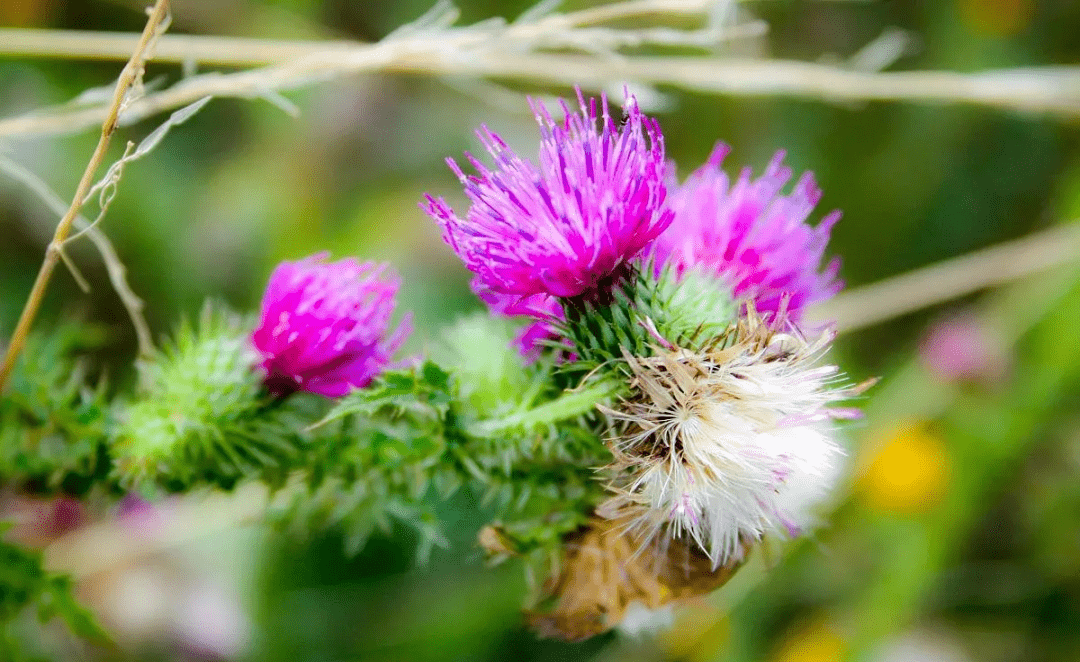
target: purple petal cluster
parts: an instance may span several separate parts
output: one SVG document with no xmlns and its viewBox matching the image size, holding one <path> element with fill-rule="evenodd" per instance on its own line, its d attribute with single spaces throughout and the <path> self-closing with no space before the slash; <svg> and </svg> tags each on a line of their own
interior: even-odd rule
<svg viewBox="0 0 1080 662">
<path fill-rule="evenodd" d="M 662 135 L 657 123 L 641 113 L 632 97 L 628 99 L 626 115 L 621 124 L 610 116 L 606 98 L 586 102 L 579 89 L 577 113 L 561 101 L 565 119 L 555 120 L 541 102 L 530 102 L 542 134 L 538 165 L 515 154 L 497 134 L 484 127 L 477 134 L 495 163 L 491 170 L 471 154 L 465 155 L 477 175 L 466 175 L 452 158 L 447 163 L 461 181 L 471 204 L 463 219 L 442 199 L 428 196 L 422 208 L 442 225 L 444 238 L 475 275 L 473 288 L 487 299 L 509 300 L 505 307 L 516 308 L 522 301 L 548 296 L 563 298 L 602 296 L 626 270 L 628 264 L 668 226 L 672 214 L 664 206 L 666 168 Z"/>
<path fill-rule="evenodd" d="M 262 302 L 260 326 L 252 333 L 253 344 L 262 355 L 267 387 L 278 396 L 301 390 L 333 398 L 344 395 L 351 389 L 365 386 L 386 367 L 411 330 L 408 319 L 391 332 L 390 323 L 400 282 L 396 276 L 387 274 L 388 266 L 348 259 L 326 263 L 326 254 L 321 254 L 294 262 L 283 262 L 273 271 Z"/>
<path fill-rule="evenodd" d="M 617 282 L 649 259 L 659 268 L 671 266 L 679 277 L 689 269 L 701 269 L 719 276 L 739 299 L 754 301 L 757 311 L 774 312 L 786 306 L 788 316 L 797 321 L 805 306 L 828 298 L 841 289 L 838 259 L 822 266 L 823 254 L 839 212 L 829 213 L 815 228 L 807 222 L 822 194 L 810 172 L 803 175 L 788 194 L 783 191 L 794 175 L 779 152 L 761 176 L 754 179 L 748 167 L 733 182 L 721 167 L 729 147 L 719 143 L 705 164 L 680 185 L 667 175 L 662 134 L 656 121 L 643 115 L 630 95 L 622 123 L 611 119 L 606 98 L 585 100 L 579 89 L 577 110 L 560 101 L 565 118 L 557 121 L 540 102 L 530 102 L 542 134 L 538 164 L 516 155 L 497 134 L 484 127 L 477 134 L 495 163 L 492 169 L 470 154 L 465 155 L 476 175 L 467 175 L 452 158 L 447 161 L 463 185 L 471 204 L 462 219 L 443 199 L 427 196 L 421 207 L 441 224 L 444 238 L 475 275 L 471 286 L 496 314 L 534 319 L 516 341 L 524 355 L 535 355 L 541 341 L 554 337 L 553 322 L 563 317 L 564 306 L 583 300 L 604 301 Z"/>
<path fill-rule="evenodd" d="M 820 266 L 831 229 L 841 216 L 837 210 L 829 214 L 814 228 L 806 222 L 822 195 L 811 172 L 807 172 L 798 180 L 790 194 L 780 193 L 792 177 L 792 170 L 783 164 L 784 152 L 778 152 L 760 177 L 753 179 L 750 168 L 744 168 L 734 183 L 720 167 L 730 148 L 718 143 L 705 164 L 670 194 L 668 204 L 675 218 L 653 246 L 652 253 L 659 266 L 672 265 L 680 274 L 691 268 L 703 268 L 718 275 L 731 286 L 736 297 L 753 300 L 758 311 L 776 311 L 786 296 L 788 314 L 796 319 L 806 305 L 829 298 L 844 286 L 837 278 L 840 262 L 834 258 L 823 270 Z"/>
</svg>

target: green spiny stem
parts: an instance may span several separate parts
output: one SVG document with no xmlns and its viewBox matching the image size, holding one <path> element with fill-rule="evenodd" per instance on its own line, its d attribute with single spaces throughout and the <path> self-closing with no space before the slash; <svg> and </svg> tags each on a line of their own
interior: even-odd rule
<svg viewBox="0 0 1080 662">
<path fill-rule="evenodd" d="M 617 381 L 608 379 L 577 390 L 568 391 L 557 398 L 540 406 L 520 411 L 496 421 L 484 421 L 471 426 L 468 432 L 471 436 L 484 437 L 492 437 L 516 431 L 523 431 L 545 426 L 552 426 L 560 422 L 585 415 L 595 410 L 596 406 L 614 396 L 621 387 Z"/>
</svg>

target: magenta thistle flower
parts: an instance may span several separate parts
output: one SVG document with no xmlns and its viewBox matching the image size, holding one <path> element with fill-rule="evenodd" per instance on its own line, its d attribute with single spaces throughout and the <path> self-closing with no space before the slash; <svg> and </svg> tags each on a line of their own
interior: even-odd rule
<svg viewBox="0 0 1080 662">
<path fill-rule="evenodd" d="M 586 101 L 578 90 L 579 111 L 574 113 L 565 101 L 560 102 L 567 117 L 557 122 L 539 101 L 530 102 L 541 131 L 539 166 L 515 154 L 497 134 L 484 127 L 477 134 L 494 161 L 494 171 L 470 154 L 465 155 L 478 175 L 466 175 L 452 158 L 447 162 L 464 186 L 471 205 L 463 220 L 440 198 L 427 196 L 422 208 L 442 225 L 444 238 L 475 275 L 474 288 L 483 295 L 525 299 L 542 295 L 564 298 L 601 296 L 627 271 L 629 263 L 669 225 L 672 214 L 664 208 L 665 166 L 663 140 L 658 124 L 641 113 L 632 97 L 628 98 L 625 121 L 620 124 L 610 116 L 606 99 Z"/>
<path fill-rule="evenodd" d="M 838 211 L 831 212 L 814 228 L 806 222 L 822 195 L 809 171 L 798 180 L 790 194 L 784 195 L 780 192 L 792 177 L 791 169 L 783 165 L 784 151 L 777 153 L 762 176 L 751 180 L 751 169 L 745 168 L 733 184 L 720 166 L 730 149 L 722 142 L 716 146 L 705 164 L 686 179 L 668 198 L 669 207 L 674 211 L 674 220 L 654 245 L 653 253 L 658 266 L 673 265 L 680 275 L 690 268 L 702 268 L 719 276 L 730 285 L 736 297 L 753 300 L 758 312 L 777 312 L 784 297 L 788 297 L 787 314 L 797 320 L 806 305 L 829 298 L 844 286 L 836 277 L 840 260 L 834 259 L 821 271 L 820 266 L 831 229 L 841 216 Z"/>
<path fill-rule="evenodd" d="M 261 323 L 252 336 L 253 343 L 263 357 L 261 366 L 266 374 L 266 385 L 274 394 L 283 395 L 301 390 L 329 397 L 343 396 L 352 388 L 364 387 L 390 363 L 392 355 L 404 341 L 411 329 L 407 318 L 391 333 L 389 327 L 400 282 L 396 276 L 385 274 L 388 266 L 348 258 L 326 264 L 326 253 L 295 262 L 283 262 L 272 273 L 262 302 Z"/>
</svg>

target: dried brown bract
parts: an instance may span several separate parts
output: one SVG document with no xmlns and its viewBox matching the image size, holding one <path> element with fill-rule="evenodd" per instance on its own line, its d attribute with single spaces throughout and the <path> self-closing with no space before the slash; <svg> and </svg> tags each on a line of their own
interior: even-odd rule
<svg viewBox="0 0 1080 662">
<path fill-rule="evenodd" d="M 638 603 L 649 609 L 658 609 L 679 600 L 708 594 L 726 583 L 742 564 L 745 553 L 738 555 L 740 559 L 714 569 L 712 561 L 692 540 L 676 539 L 645 545 L 626 531 L 627 522 L 607 519 L 597 516 L 583 529 L 572 535 L 565 543 L 563 560 L 558 575 L 549 579 L 545 586 L 547 610 L 529 612 L 526 616 L 529 625 L 542 636 L 569 641 L 580 641 L 610 630 L 620 624 L 631 604 Z"/>
</svg>

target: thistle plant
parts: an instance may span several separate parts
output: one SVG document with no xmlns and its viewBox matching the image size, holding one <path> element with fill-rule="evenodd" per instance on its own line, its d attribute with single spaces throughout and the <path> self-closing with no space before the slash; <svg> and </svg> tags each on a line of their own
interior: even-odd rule
<svg viewBox="0 0 1080 662">
<path fill-rule="evenodd" d="M 541 146 L 534 160 L 514 152 L 497 133 L 485 127 L 478 134 L 494 165 L 467 154 L 470 175 L 451 158 L 449 165 L 462 184 L 469 206 L 457 212 L 443 198 L 427 195 L 419 206 L 440 225 L 445 241 L 473 274 L 472 288 L 490 311 L 452 324 L 419 355 L 402 354 L 411 323 L 395 309 L 401 281 L 388 265 L 318 255 L 280 264 L 270 276 L 257 319 L 213 305 L 141 360 L 136 391 L 107 400 L 105 391 L 67 393 L 68 402 L 88 409 L 81 428 L 59 411 L 34 412 L 32 379 L 53 375 L 17 372 L 3 403 L 3 482 L 28 488 L 34 476 L 47 476 L 47 489 L 65 491 L 69 474 L 109 500 L 135 490 L 146 498 L 207 487 L 228 490 L 258 480 L 280 491 L 271 519 L 287 531 L 303 534 L 329 527 L 341 530 L 351 553 L 360 549 L 373 530 L 402 524 L 418 531 L 421 556 L 447 540 L 434 502 L 465 490 L 492 519 L 477 538 L 493 561 L 517 560 L 537 579 L 526 605 L 527 620 L 541 635 L 582 639 L 617 627 L 631 608 L 653 610 L 721 587 L 766 536 L 797 537 L 813 526 L 815 504 L 833 487 L 843 455 L 835 423 L 859 413 L 838 403 L 859 393 L 826 358 L 833 332 L 801 324 L 803 309 L 839 291 L 838 262 L 821 263 L 836 211 L 813 227 L 807 222 L 821 194 L 808 173 L 784 194 L 792 174 L 779 153 L 757 180 L 746 169 L 733 181 L 720 167 L 728 148 L 720 143 L 704 166 L 679 183 L 665 154 L 661 126 L 627 93 L 619 111 L 605 97 L 587 98 L 579 89 L 575 103 L 560 102 L 561 117 L 533 101 Z M 16 449 L 40 441 L 42 427 L 81 441 L 55 462 Z"/>
<path fill-rule="evenodd" d="M 422 207 L 442 225 L 445 239 L 475 274 L 473 288 L 498 314 L 533 318 L 518 343 L 530 357 L 553 366 L 556 383 L 572 391 L 603 383 L 593 404 L 602 415 L 567 421 L 562 427 L 583 431 L 589 456 L 607 459 L 584 504 L 594 506 L 576 532 L 563 533 L 560 570 L 548 580 L 545 606 L 533 612 L 532 621 L 548 634 L 578 639 L 616 626 L 634 601 L 651 608 L 724 582 L 765 534 L 799 535 L 810 526 L 814 502 L 830 490 L 842 454 L 832 422 L 858 413 L 834 404 L 860 391 L 845 384 L 837 368 L 823 362 L 833 335 L 827 330 L 801 329 L 797 323 L 804 306 L 838 291 L 837 261 L 821 269 L 822 254 L 837 213 L 830 214 L 815 228 L 805 223 L 820 196 L 811 175 L 802 177 L 788 196 L 779 193 L 791 176 L 778 155 L 757 181 L 745 170 L 733 186 L 719 166 L 728 148 L 719 144 L 706 164 L 681 185 L 672 183 L 659 129 L 627 95 L 622 124 L 611 117 L 602 98 L 600 114 L 579 95 L 577 113 L 564 103 L 565 117 L 560 125 L 540 106 L 533 106 L 542 131 L 538 166 L 510 152 L 500 137 L 486 129 L 479 134 L 495 160 L 494 171 L 469 157 L 479 176 L 469 177 L 451 160 L 472 204 L 462 219 L 441 200 L 429 196 Z M 666 588 L 644 591 L 614 569 L 638 567 Z M 501 555 L 519 548 L 501 523 L 487 539 L 490 550 Z M 596 547 L 590 555 L 578 552 L 585 543 Z M 701 571 L 718 579 L 701 582 Z"/>
<path fill-rule="evenodd" d="M 1069 3 L 957 3 L 957 12 L 924 12 L 895 30 L 863 12 L 811 3 L 770 32 L 761 3 L 720 0 L 615 0 L 571 4 L 542 0 L 519 15 L 464 24 L 450 1 L 370 42 L 348 39 L 416 8 L 307 3 L 298 11 L 199 12 L 153 0 L 142 35 L 0 27 L 0 57 L 126 60 L 113 90 L 87 89 L 70 102 L 30 108 L 103 71 L 62 66 L 43 78 L 31 63 L 6 68 L 0 96 L 15 104 L 0 121 L 0 172 L 21 188 L 0 203 L 14 258 L 4 265 L 3 314 L 24 310 L 0 337 L 0 661 L 48 659 L 52 642 L 66 649 L 52 659 L 117 659 L 130 646 L 108 603 L 151 622 L 155 604 L 112 596 L 175 559 L 174 547 L 241 525 L 272 529 L 263 540 L 295 535 L 309 563 L 329 539 L 358 554 L 372 536 L 393 532 L 394 558 L 438 556 L 419 587 L 432 628 L 403 612 L 323 607 L 313 629 L 307 605 L 326 597 L 326 586 L 266 602 L 274 626 L 251 641 L 281 657 L 355 658 L 390 642 L 402 658 L 449 655 L 425 641 L 419 656 L 401 642 L 438 634 L 462 657 L 504 657 L 522 641 L 489 637 L 501 601 L 446 621 L 440 589 L 466 600 L 513 593 L 512 582 L 446 582 L 446 556 L 504 564 L 527 577 L 522 620 L 541 636 L 573 640 L 665 622 L 691 626 L 657 642 L 671 658 L 709 657 L 723 632 L 732 658 L 951 656 L 950 631 L 977 652 L 983 644 L 949 621 L 1001 611 L 1012 647 L 1044 660 L 1078 658 L 1075 623 L 1076 495 L 1076 404 L 1079 224 L 1070 222 L 841 294 L 840 263 L 827 248 L 840 213 L 824 209 L 813 173 L 796 173 L 782 152 L 743 168 L 719 141 L 703 164 L 670 161 L 676 142 L 797 134 L 802 145 L 829 144 L 835 172 L 892 173 L 897 162 L 938 165 L 890 179 L 873 197 L 844 191 L 848 211 L 884 204 L 881 222 L 856 231 L 869 249 L 848 271 L 859 279 L 995 236 L 1018 235 L 1078 207 L 1072 155 L 1052 123 L 1080 116 L 1080 66 L 1060 61 L 1069 38 Z M 869 404 L 847 472 L 845 429 L 866 384 L 849 383 L 830 355 L 833 336 L 1019 280 L 928 335 L 918 361 L 910 361 Z M 533 111 L 540 149 L 512 149 L 513 128 L 480 126 L 478 151 L 448 161 L 455 184 L 402 211 L 400 190 L 433 154 L 446 107 L 367 79 L 399 74 L 440 80 L 487 103 Z M 187 632 L 156 630 L 139 657 L 221 658 L 243 654 L 235 614 L 168 590 Z M 235 310 L 217 301 L 182 312 L 165 310 L 164 283 L 189 289 L 200 264 L 225 264 L 207 283 L 237 274 L 267 241 L 288 258 L 271 272 L 260 306 Z M 414 333 L 405 302 L 423 297 L 416 252 L 461 258 L 481 312 Z M 432 218 L 449 247 L 419 243 L 387 265 L 338 230 L 359 199 L 385 230 Z M 61 263 L 84 291 L 106 274 L 136 336 L 128 348 L 114 327 L 71 320 L 84 301 L 49 285 Z M 213 105 L 259 100 L 300 120 L 294 132 L 256 118 L 257 144 L 189 120 Z M 683 126 L 677 141 L 652 113 L 687 111 L 685 94 L 756 101 L 707 111 L 741 124 L 735 131 Z M 326 209 L 336 252 L 305 256 L 275 221 L 307 217 Z M 5 22 L 70 23 L 73 1 L 0 3 Z M 93 128 L 101 134 L 80 178 L 63 168 L 39 178 L 31 168 L 57 166 L 84 143 L 40 141 Z M 25 298 L 23 251 L 43 236 L 42 210 L 58 222 Z M 762 98 L 844 105 L 835 112 L 760 114 Z M 179 132 L 190 137 L 163 169 L 127 178 Z M 248 38 L 198 34 L 225 18 L 271 31 Z M 516 90 L 583 86 L 565 101 L 519 101 Z M 388 569 L 383 563 L 320 564 L 319 572 L 368 576 Z M 996 575 L 1019 569 L 1022 590 L 1002 601 Z M 82 273 L 81 239 L 89 239 L 106 269 Z M 865 105 L 928 104 L 927 113 L 862 112 Z M 985 70 L 1000 46 L 1023 67 Z M 341 186 L 383 170 L 390 187 Z M 967 106 L 959 134 L 939 106 Z M 118 211 L 126 227 L 117 248 L 107 238 Z M 809 536 L 829 517 L 819 545 L 782 543 Z M 79 27 L 115 29 L 112 10 Z M 907 322 L 882 331 L 886 345 L 912 329 Z M 910 645 L 913 624 L 940 647 Z M 387 103 L 425 108 L 423 113 L 385 113 Z M 192 642 L 192 629 L 233 641 Z M 218 247 L 191 246 L 211 228 Z M 174 9 L 185 34 L 166 34 Z M 76 182 L 57 195 L 46 179 Z M 69 312 L 50 328 L 50 308 Z M 884 29 L 861 48 L 851 40 Z M 699 602 L 674 620 L 675 605 Z"/>
</svg>

